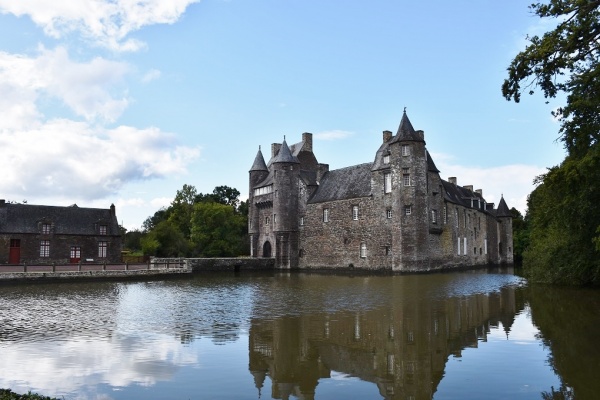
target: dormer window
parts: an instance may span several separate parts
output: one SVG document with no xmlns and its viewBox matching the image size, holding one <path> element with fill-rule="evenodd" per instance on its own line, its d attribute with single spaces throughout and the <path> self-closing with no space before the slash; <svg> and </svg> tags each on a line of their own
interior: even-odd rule
<svg viewBox="0 0 600 400">
<path fill-rule="evenodd" d="M 387 154 L 383 156 L 383 163 L 385 164 L 389 164 L 390 162 L 390 156 L 391 155 Z"/>
<path fill-rule="evenodd" d="M 51 224 L 47 223 L 43 223 L 42 226 L 42 234 L 50 234 L 51 232 Z"/>
<path fill-rule="evenodd" d="M 107 235 L 107 225 L 99 225 L 99 234 L 102 235 Z"/>
</svg>

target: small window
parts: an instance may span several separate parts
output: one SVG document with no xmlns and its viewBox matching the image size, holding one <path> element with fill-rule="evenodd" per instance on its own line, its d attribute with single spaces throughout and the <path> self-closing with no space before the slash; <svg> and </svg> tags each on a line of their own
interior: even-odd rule
<svg viewBox="0 0 600 400">
<path fill-rule="evenodd" d="M 410 205 L 406 205 L 408 206 L 404 206 L 404 214 L 408 216 L 409 215 L 411 215 L 412 211 L 412 206 Z"/>
<path fill-rule="evenodd" d="M 386 212 L 386 217 L 387 219 L 391 219 L 392 217 L 392 211 L 391 209 L 387 209 Z"/>
<path fill-rule="evenodd" d="M 384 173 L 384 193 L 390 193 L 392 189 L 392 184 L 391 173 L 387 172 L 389 173 Z"/>
<path fill-rule="evenodd" d="M 99 231 L 100 235 L 107 235 L 107 225 L 100 225 L 99 227 Z"/>
<path fill-rule="evenodd" d="M 443 218 L 444 224 L 447 224 L 448 220 L 447 211 L 447 206 L 448 205 L 444 204 L 443 213 Z"/>
<path fill-rule="evenodd" d="M 273 224 L 276 225 L 277 223 L 277 215 L 275 214 L 273 214 Z"/>
<path fill-rule="evenodd" d="M 81 247 L 79 246 L 70 246 L 70 257 L 72 260 L 81 258 Z"/>
<path fill-rule="evenodd" d="M 105 258 L 107 257 L 108 243 L 109 242 L 104 241 L 100 241 L 98 247 L 98 257 L 101 258 Z"/>
<path fill-rule="evenodd" d="M 43 223 L 42 226 L 42 233 L 45 234 L 50 234 L 51 232 L 51 224 L 47 223 Z"/>
<path fill-rule="evenodd" d="M 49 257 L 50 245 L 50 241 L 46 240 L 42 240 L 40 243 L 40 257 Z"/>
<path fill-rule="evenodd" d="M 362 242 L 360 245 L 360 257 L 362 258 L 366 258 L 367 256 L 367 247 L 366 243 Z"/>
<path fill-rule="evenodd" d="M 389 245 L 385 245 L 387 246 L 384 246 L 384 251 L 386 256 L 392 255 L 391 254 L 391 247 Z"/>
<path fill-rule="evenodd" d="M 411 185 L 411 181 L 410 177 L 409 168 L 404 168 L 402 169 L 403 175 L 403 185 L 405 186 L 409 186 Z"/>
<path fill-rule="evenodd" d="M 358 220 L 359 214 L 359 207 L 356 205 L 352 207 L 352 219 L 354 220 Z"/>
<path fill-rule="evenodd" d="M 301 215 L 300 220 L 299 222 L 300 226 L 304 226 L 304 216 L 302 216 Z"/>
<path fill-rule="evenodd" d="M 324 210 L 323 208 L 323 222 L 329 222 L 329 211 L 326 207 Z"/>
<path fill-rule="evenodd" d="M 433 224 L 437 224 L 437 210 L 431 210 L 431 221 Z"/>
<path fill-rule="evenodd" d="M 383 156 L 383 160 L 384 164 L 389 164 L 390 160 L 390 156 L 391 155 L 387 154 Z"/>
<path fill-rule="evenodd" d="M 268 226 L 270 225 L 270 217 L 266 216 L 268 217 L 265 217 L 265 225 Z"/>
<path fill-rule="evenodd" d="M 408 145 L 402 145 L 402 156 L 406 156 L 410 155 L 410 146 Z"/>
</svg>

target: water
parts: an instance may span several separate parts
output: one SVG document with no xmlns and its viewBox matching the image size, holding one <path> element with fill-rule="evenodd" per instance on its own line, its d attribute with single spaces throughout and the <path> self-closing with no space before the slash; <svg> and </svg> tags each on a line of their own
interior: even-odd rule
<svg viewBox="0 0 600 400">
<path fill-rule="evenodd" d="M 535 287 L 506 270 L 399 276 L 343 276 L 308 274 L 205 274 L 186 279 L 144 282 L 95 282 L 0 286 L 0 386 L 20 393 L 31 391 L 67 399 L 308 399 L 596 399 L 600 390 L 597 373 L 600 368 L 600 292 L 594 290 Z"/>
</svg>

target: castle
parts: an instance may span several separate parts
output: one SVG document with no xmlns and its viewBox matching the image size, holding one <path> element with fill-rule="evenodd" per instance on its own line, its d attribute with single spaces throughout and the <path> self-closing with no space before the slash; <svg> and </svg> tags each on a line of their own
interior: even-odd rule
<svg viewBox="0 0 600 400">
<path fill-rule="evenodd" d="M 415 130 L 404 111 L 396 136 L 390 131 L 383 131 L 383 141 L 372 162 L 329 171 L 329 166 L 318 162 L 313 152 L 312 133 L 303 133 L 301 143 L 288 146 L 286 142 L 272 144 L 270 161 L 266 164 L 260 148 L 249 172 L 249 231 L 251 255 L 255 257 L 274 257 L 278 268 L 287 269 L 348 268 L 402 272 L 415 272 L 493 264 L 513 264 L 512 216 L 503 197 L 497 207 L 485 201 L 481 189 L 473 190 L 473 186 L 458 186 L 456 178 L 441 179 L 437 168 L 426 148 L 423 131 Z"/>
</svg>

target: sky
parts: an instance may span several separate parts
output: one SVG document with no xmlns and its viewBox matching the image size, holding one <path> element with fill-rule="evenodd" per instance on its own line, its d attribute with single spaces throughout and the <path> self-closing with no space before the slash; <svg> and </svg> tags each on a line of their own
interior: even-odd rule
<svg viewBox="0 0 600 400">
<path fill-rule="evenodd" d="M 541 95 L 524 96 L 519 104 L 505 100 L 500 91 L 510 60 L 527 45 L 526 36 L 545 33 L 549 24 L 531 13 L 524 1 L 467 0 L 418 2 L 405 0 L 53 0 L 0 0 L 0 199 L 35 204 L 107 208 L 115 203 L 118 222 L 128 229 L 139 229 L 145 219 L 170 203 L 185 183 L 206 194 L 221 184 L 238 189 L 243 200 L 248 197 L 248 172 L 260 146 L 268 162 L 272 142 L 300 143 L 302 132 L 314 133 L 313 148 L 318 161 L 335 169 L 373 161 L 384 130 L 397 131 L 404 107 L 414 128 L 425 132 L 426 143 L 443 179 L 456 176 L 459 184 L 481 188 L 487 201 L 498 203 L 501 197 L 524 214 L 534 178 L 563 160 L 565 152 L 558 139 L 559 124 L 550 114 L 561 102 Z"/>
</svg>

